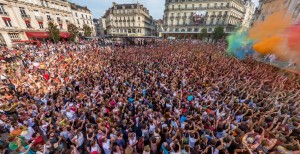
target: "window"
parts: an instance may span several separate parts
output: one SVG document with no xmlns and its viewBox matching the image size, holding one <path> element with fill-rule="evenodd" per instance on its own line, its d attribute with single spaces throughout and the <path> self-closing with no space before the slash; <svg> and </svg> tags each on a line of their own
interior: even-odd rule
<svg viewBox="0 0 300 154">
<path fill-rule="evenodd" d="M 128 29 L 128 33 L 131 33 L 131 29 Z"/>
<path fill-rule="evenodd" d="M 57 16 L 57 21 L 61 21 L 62 20 L 58 17 Z"/>
<path fill-rule="evenodd" d="M 20 11 L 22 16 L 25 15 L 26 15 L 25 9 L 22 7 L 20 7 Z"/>
<path fill-rule="evenodd" d="M 86 14 L 86 19 L 88 19 L 87 16 Z"/>
<path fill-rule="evenodd" d="M 140 17 L 138 17 L 138 20 L 140 20 Z"/>
<path fill-rule="evenodd" d="M 10 18 L 3 18 L 4 22 L 7 28 L 8 27 L 12 27 L 11 20 Z"/>
<path fill-rule="evenodd" d="M 43 22 L 39 22 L 38 24 L 39 24 L 40 29 L 41 29 L 45 28 L 43 26 Z"/>
<path fill-rule="evenodd" d="M 51 16 L 49 15 L 47 15 L 47 19 L 50 20 L 51 20 Z"/>
<path fill-rule="evenodd" d="M 8 34 L 10 38 L 13 42 L 21 40 L 20 39 L 19 34 L 17 33 L 10 33 Z"/>
<path fill-rule="evenodd" d="M 192 28 L 188 28 L 188 30 L 186 31 L 191 32 L 192 30 Z"/>
<path fill-rule="evenodd" d="M 77 24 L 79 24 L 79 19 L 77 19 Z"/>
<path fill-rule="evenodd" d="M 185 9 L 187 9 L 187 3 L 185 6 Z"/>
<path fill-rule="evenodd" d="M 172 5 L 172 10 L 174 10 L 174 5 Z"/>
<path fill-rule="evenodd" d="M 181 5 L 178 5 L 178 9 L 180 10 Z"/>
<path fill-rule="evenodd" d="M 194 32 L 198 32 L 199 30 L 199 28 L 194 28 Z"/>
<path fill-rule="evenodd" d="M 91 20 L 91 15 L 90 18 Z"/>
<path fill-rule="evenodd" d="M 84 18 L 84 15 L 82 13 L 82 18 Z"/>
<path fill-rule="evenodd" d="M 194 9 L 194 4 L 192 4 L 192 9 Z"/>
<path fill-rule="evenodd" d="M 63 28 L 62 24 L 59 24 L 60 29 L 64 29 Z"/>
<path fill-rule="evenodd" d="M 89 21 L 87 21 L 87 24 L 89 24 Z"/>
<path fill-rule="evenodd" d="M 25 21 L 26 26 L 27 28 L 31 28 L 31 26 L 30 21 Z"/>
<path fill-rule="evenodd" d="M 0 15 L 2 12 L 2 15 L 5 11 L 3 5 L 0 5 Z"/>
<path fill-rule="evenodd" d="M 34 10 L 33 12 L 35 15 L 36 16 L 40 16 L 40 15 L 38 10 Z"/>
<path fill-rule="evenodd" d="M 78 17 L 77 12 L 75 12 L 75 16 Z"/>
<path fill-rule="evenodd" d="M 176 27 L 175 32 L 179 32 L 179 28 L 177 28 Z"/>
</svg>

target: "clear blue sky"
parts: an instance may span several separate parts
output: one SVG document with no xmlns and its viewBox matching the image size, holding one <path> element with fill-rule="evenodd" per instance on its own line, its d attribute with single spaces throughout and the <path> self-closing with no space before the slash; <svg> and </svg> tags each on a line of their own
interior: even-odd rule
<svg viewBox="0 0 300 154">
<path fill-rule="evenodd" d="M 71 2 L 76 3 L 83 6 L 87 6 L 92 12 L 94 18 L 98 18 L 102 16 L 107 9 L 112 6 L 112 2 L 115 2 L 119 4 L 131 3 L 135 3 L 138 2 L 142 4 L 148 8 L 146 9 L 149 9 L 151 17 L 152 15 L 154 19 L 162 19 L 164 10 L 164 6 L 165 0 L 68 0 Z M 258 0 L 252 0 L 256 5 L 257 7 L 258 5 Z"/>
</svg>

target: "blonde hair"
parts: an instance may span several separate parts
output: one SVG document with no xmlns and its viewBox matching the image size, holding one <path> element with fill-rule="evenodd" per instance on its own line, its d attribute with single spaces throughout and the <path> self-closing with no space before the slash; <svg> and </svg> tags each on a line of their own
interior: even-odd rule
<svg viewBox="0 0 300 154">
<path fill-rule="evenodd" d="M 125 150 L 125 154 L 133 154 L 133 148 L 131 146 L 127 146 L 127 148 Z"/>
</svg>

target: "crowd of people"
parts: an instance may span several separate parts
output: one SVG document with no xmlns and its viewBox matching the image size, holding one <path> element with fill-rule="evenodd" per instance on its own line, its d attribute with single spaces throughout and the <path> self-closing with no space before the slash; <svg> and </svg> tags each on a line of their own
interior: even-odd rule
<svg viewBox="0 0 300 154">
<path fill-rule="evenodd" d="M 1 48 L 0 115 L 0 153 L 46 154 L 192 154 L 211 153 L 215 154 L 230 153 L 261 153 L 300 154 L 300 80 L 299 75 L 288 73 L 263 63 L 248 59 L 242 61 L 226 55 L 224 44 L 213 45 L 200 42 L 185 42 L 161 43 L 157 45 L 118 47 L 101 46 L 95 41 L 83 41 L 79 44 L 69 43 L 43 44 L 39 47 L 31 45 L 10 50 Z M 5 53 L 11 53 L 8 58 Z"/>
</svg>

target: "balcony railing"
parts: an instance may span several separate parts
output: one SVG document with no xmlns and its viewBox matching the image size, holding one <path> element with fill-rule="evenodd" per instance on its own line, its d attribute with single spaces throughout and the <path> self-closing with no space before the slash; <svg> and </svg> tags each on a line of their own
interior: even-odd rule
<svg viewBox="0 0 300 154">
<path fill-rule="evenodd" d="M 36 20 L 40 22 L 44 21 L 43 20 L 43 17 L 41 16 L 35 16 Z"/>
<path fill-rule="evenodd" d="M 55 20 L 52 18 L 47 18 L 47 20 L 53 22 Z"/>
<path fill-rule="evenodd" d="M 218 9 L 225 9 L 234 8 L 236 7 L 225 5 L 227 6 L 210 6 L 202 7 L 204 6 L 200 7 L 195 7 L 179 8 L 166 8 L 165 11 L 173 11 L 188 10 L 203 10 Z"/>
<path fill-rule="evenodd" d="M 30 18 L 30 15 L 25 14 L 21 14 L 22 18 L 26 18 L 26 19 Z"/>
<path fill-rule="evenodd" d="M 0 11 L 0 15 L 4 15 L 8 16 L 9 15 L 8 12 L 2 11 Z"/>
</svg>

